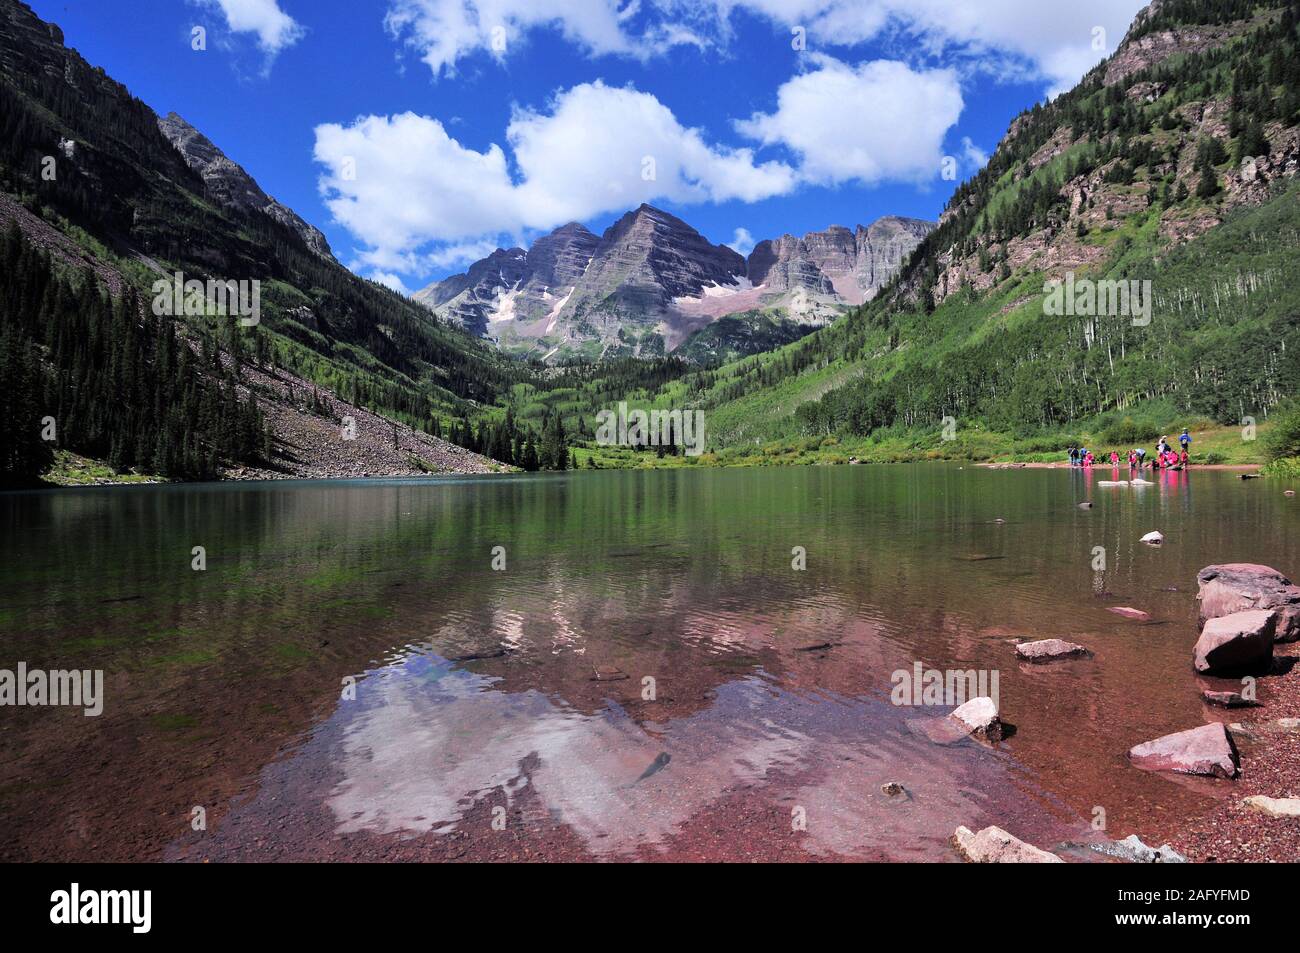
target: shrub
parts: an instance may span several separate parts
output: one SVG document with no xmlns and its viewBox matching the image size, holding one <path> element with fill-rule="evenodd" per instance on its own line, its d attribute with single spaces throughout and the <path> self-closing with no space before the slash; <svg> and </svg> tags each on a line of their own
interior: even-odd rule
<svg viewBox="0 0 1300 953">
<path fill-rule="evenodd" d="M 1292 480 L 1300 480 L 1300 458 L 1285 458 L 1270 462 L 1262 471 L 1269 476 Z"/>
<path fill-rule="evenodd" d="M 1300 457 L 1300 403 L 1291 403 L 1274 414 L 1271 426 L 1264 439 L 1264 448 L 1269 461 Z"/>
<path fill-rule="evenodd" d="M 1100 442 L 1107 445 L 1140 446 L 1159 437 L 1161 434 L 1157 426 L 1146 422 L 1135 421 L 1131 418 L 1127 417 L 1113 423 L 1104 429 L 1100 435 Z"/>
</svg>

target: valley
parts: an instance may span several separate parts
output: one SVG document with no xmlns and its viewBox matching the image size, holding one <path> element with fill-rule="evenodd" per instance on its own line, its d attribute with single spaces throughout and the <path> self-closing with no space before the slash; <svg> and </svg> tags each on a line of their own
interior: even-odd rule
<svg viewBox="0 0 1300 953">
<path fill-rule="evenodd" d="M 166 4 L 106 27 L 103 7 L 0 0 L 0 650 L 0 859 L 19 862 L 688 861 L 1203 863 L 1300 859 L 1300 586 L 1300 17 L 1300 0 L 1137 0 L 1094 28 L 1093 9 L 832 2 L 781 4 L 480 4 Z M 63 686 L 73 671 L 100 679 L 92 707 L 13 690 L 29 673 Z"/>
</svg>

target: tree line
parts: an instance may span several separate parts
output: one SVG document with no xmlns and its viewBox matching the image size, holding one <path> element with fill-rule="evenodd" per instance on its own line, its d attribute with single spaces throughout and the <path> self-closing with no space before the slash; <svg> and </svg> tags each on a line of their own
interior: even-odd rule
<svg viewBox="0 0 1300 953">
<path fill-rule="evenodd" d="M 130 288 L 114 299 L 87 268 L 73 278 L 55 266 L 47 253 L 29 243 L 12 221 L 0 245 L 0 376 L 5 381 L 0 427 L 4 448 L 0 479 L 8 484 L 33 483 L 49 466 L 56 447 L 104 460 L 119 471 L 136 470 L 178 479 L 213 479 L 224 465 L 262 461 L 269 451 L 269 437 L 255 393 L 241 399 L 230 370 L 222 366 L 219 347 L 205 337 L 198 354 L 177 332 L 172 319 L 153 315 Z"/>
</svg>

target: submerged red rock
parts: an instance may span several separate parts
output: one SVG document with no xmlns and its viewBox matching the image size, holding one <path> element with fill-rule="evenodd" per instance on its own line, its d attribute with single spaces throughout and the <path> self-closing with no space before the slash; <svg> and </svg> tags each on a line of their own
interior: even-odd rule
<svg viewBox="0 0 1300 953">
<path fill-rule="evenodd" d="M 1142 610 L 1130 607 L 1120 606 L 1122 607 L 1110 607 L 1108 611 L 1136 621 L 1146 621 L 1150 619 L 1150 614 Z"/>
<path fill-rule="evenodd" d="M 1047 662 L 1056 660 L 1091 657 L 1092 653 L 1083 646 L 1056 638 L 1021 643 L 1016 646 L 1016 655 L 1023 660 L 1033 662 Z"/>
<path fill-rule="evenodd" d="M 1137 766 L 1144 769 L 1231 779 L 1237 776 L 1239 769 L 1239 756 L 1224 725 L 1220 723 L 1215 723 L 1167 735 L 1133 747 L 1128 753 L 1129 759 Z"/>
</svg>

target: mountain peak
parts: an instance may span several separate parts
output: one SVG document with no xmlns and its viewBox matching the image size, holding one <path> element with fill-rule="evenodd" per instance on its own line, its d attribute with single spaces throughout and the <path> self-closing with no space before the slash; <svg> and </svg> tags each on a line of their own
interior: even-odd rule
<svg viewBox="0 0 1300 953">
<path fill-rule="evenodd" d="M 579 222 L 570 222 L 535 240 L 526 254 L 517 249 L 498 251 L 471 266 L 466 273 L 445 278 L 416 293 L 415 299 L 474 333 L 497 338 L 504 348 L 551 354 L 563 350 L 594 355 L 616 353 L 664 353 L 707 322 L 729 314 L 782 305 L 788 292 L 799 289 L 813 292 L 823 304 L 816 313 L 819 320 L 833 314 L 837 305 L 857 305 L 876 293 L 933 225 L 889 215 L 868 226 L 833 225 L 822 231 L 760 242 L 747 260 L 725 245 L 714 244 L 684 220 L 646 202 L 613 221 L 599 238 Z"/>
</svg>

